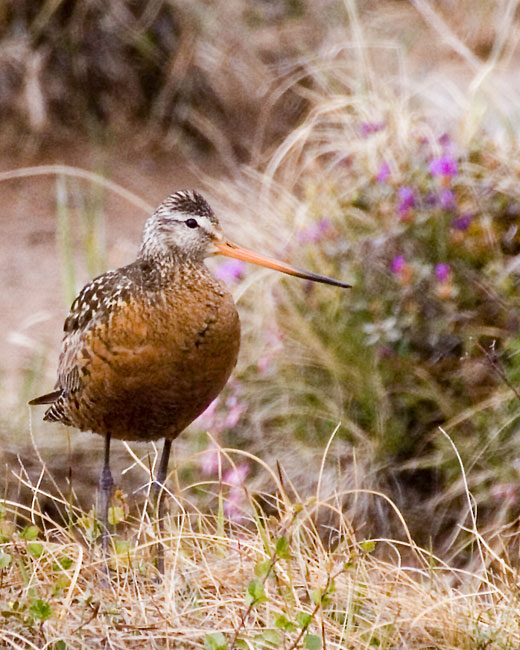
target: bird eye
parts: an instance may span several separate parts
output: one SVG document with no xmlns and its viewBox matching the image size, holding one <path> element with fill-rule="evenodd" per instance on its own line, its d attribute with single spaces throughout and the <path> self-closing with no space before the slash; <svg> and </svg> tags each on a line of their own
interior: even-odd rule
<svg viewBox="0 0 520 650">
<path fill-rule="evenodd" d="M 199 224 L 198 224 L 197 220 L 193 218 L 190 218 L 185 221 L 185 225 L 189 227 L 190 228 L 197 228 Z"/>
</svg>

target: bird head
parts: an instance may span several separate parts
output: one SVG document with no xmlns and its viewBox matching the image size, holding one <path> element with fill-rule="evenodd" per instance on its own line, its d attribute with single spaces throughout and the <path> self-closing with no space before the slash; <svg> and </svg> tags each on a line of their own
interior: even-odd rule
<svg viewBox="0 0 520 650">
<path fill-rule="evenodd" d="M 140 255 L 146 257 L 168 257 L 200 263 L 208 256 L 222 255 L 269 268 L 280 272 L 310 280 L 346 288 L 350 285 L 325 276 L 302 270 L 277 260 L 262 255 L 233 242 L 224 236 L 217 218 L 208 203 L 199 193 L 189 190 L 183 190 L 169 196 L 156 210 L 145 225 Z"/>
<path fill-rule="evenodd" d="M 209 255 L 212 243 L 220 230 L 218 221 L 212 209 L 203 197 L 198 192 L 185 190 L 171 195 L 161 203 L 145 224 L 140 255 L 147 257 L 171 257 L 179 259 L 189 259 L 199 263 Z"/>
</svg>

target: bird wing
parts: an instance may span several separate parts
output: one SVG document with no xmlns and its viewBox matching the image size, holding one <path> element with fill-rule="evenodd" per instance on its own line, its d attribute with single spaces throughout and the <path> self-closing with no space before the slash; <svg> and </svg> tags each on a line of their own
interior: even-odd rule
<svg viewBox="0 0 520 650">
<path fill-rule="evenodd" d="M 29 405 L 35 405 L 52 404 L 61 396 L 63 391 L 59 389 L 33 399 L 29 401 Z"/>
<path fill-rule="evenodd" d="M 64 324 L 64 335 L 58 367 L 58 379 L 56 387 L 68 395 L 81 389 L 84 375 L 88 365 L 88 354 L 84 350 L 86 340 L 94 329 L 109 318 L 111 311 L 121 299 L 123 292 L 129 281 L 122 268 L 114 271 L 109 271 L 97 277 L 84 287 L 73 302 L 69 313 Z"/>
<path fill-rule="evenodd" d="M 64 335 L 58 368 L 58 379 L 55 386 L 56 390 L 38 397 L 30 401 L 29 405 L 51 404 L 52 406 L 47 413 L 52 412 L 53 419 L 60 419 L 59 414 L 65 395 L 81 389 L 81 367 L 77 362 L 76 354 L 83 338 L 99 316 L 99 312 L 106 308 L 108 298 L 113 291 L 120 273 L 116 271 L 108 271 L 85 285 L 73 302 L 64 324 Z"/>
<path fill-rule="evenodd" d="M 118 298 L 117 289 L 122 277 L 124 278 L 123 269 L 120 269 L 107 272 L 97 277 L 87 284 L 83 288 L 73 302 L 64 324 L 64 333 L 68 334 L 87 329 L 89 325 L 99 317 L 103 311 L 107 311 L 110 307 L 112 300 Z"/>
</svg>

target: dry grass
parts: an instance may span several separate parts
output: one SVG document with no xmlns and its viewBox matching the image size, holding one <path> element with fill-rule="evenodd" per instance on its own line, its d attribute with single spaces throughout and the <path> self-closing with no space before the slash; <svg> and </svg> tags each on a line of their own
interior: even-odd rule
<svg viewBox="0 0 520 650">
<path fill-rule="evenodd" d="M 345 498 L 356 500 L 358 492 L 323 494 L 323 490 L 302 499 L 285 480 L 283 467 L 276 474 L 259 459 L 235 450 L 219 449 L 223 460 L 238 464 L 246 457 L 272 486 L 269 495 L 252 494 L 244 488 L 241 517 L 228 522 L 221 509 L 230 488 L 223 482 L 206 481 L 180 487 L 167 495 L 170 508 L 162 541 L 167 565 L 165 578 L 159 582 L 151 559 L 156 538 L 156 523 L 144 507 L 135 515 L 113 510 L 119 521 L 110 558 L 110 583 L 103 584 L 103 560 L 95 540 L 100 530 L 92 512 L 84 512 L 69 499 L 51 495 L 62 518 L 51 519 L 39 506 L 43 494 L 38 484 L 30 486 L 33 499 L 27 508 L 11 501 L 4 502 L 2 512 L 0 638 L 6 647 L 21 648 L 244 648 L 364 648 L 513 649 L 520 643 L 520 607 L 517 594 L 518 572 L 505 549 L 518 543 L 518 534 L 511 526 L 482 534 L 476 529 L 473 510 L 465 536 L 469 559 L 461 566 L 457 557 L 448 562 L 414 544 L 401 513 L 390 503 L 392 515 L 401 528 L 401 539 L 363 539 L 361 531 L 355 532 L 339 507 Z M 334 514 L 333 546 L 325 545 L 316 524 L 322 510 Z M 202 513 L 197 506 L 201 490 L 219 504 L 215 516 Z M 271 502 L 271 515 L 266 515 L 259 505 L 265 497 Z M 384 494 L 371 493 L 370 499 L 388 499 Z M 173 475 L 168 485 L 179 485 Z M 469 504 L 473 503 L 471 494 L 465 494 Z M 16 519 L 25 526 L 13 527 Z M 17 480 L 26 482 L 22 472 Z"/>
</svg>

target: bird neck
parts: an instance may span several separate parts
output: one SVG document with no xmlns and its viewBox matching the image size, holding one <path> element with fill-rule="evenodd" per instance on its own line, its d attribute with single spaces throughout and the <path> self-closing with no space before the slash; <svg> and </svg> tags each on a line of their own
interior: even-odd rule
<svg viewBox="0 0 520 650">
<path fill-rule="evenodd" d="M 136 262 L 140 270 L 143 283 L 150 288 L 155 288 L 159 289 L 168 285 L 181 283 L 186 284 L 192 277 L 193 279 L 208 275 L 209 271 L 202 260 L 195 260 L 181 253 L 176 254 L 176 251 L 169 250 L 167 254 L 156 254 L 150 255 L 148 250 L 143 254 L 141 250 Z"/>
<path fill-rule="evenodd" d="M 186 245 L 177 244 L 172 239 L 162 236 L 156 225 L 149 226 L 146 224 L 142 242 L 137 258 L 148 260 L 152 263 L 161 265 L 176 264 L 185 264 L 191 262 L 198 265 L 203 264 L 205 256 L 205 251 L 203 247 L 189 247 Z"/>
</svg>

